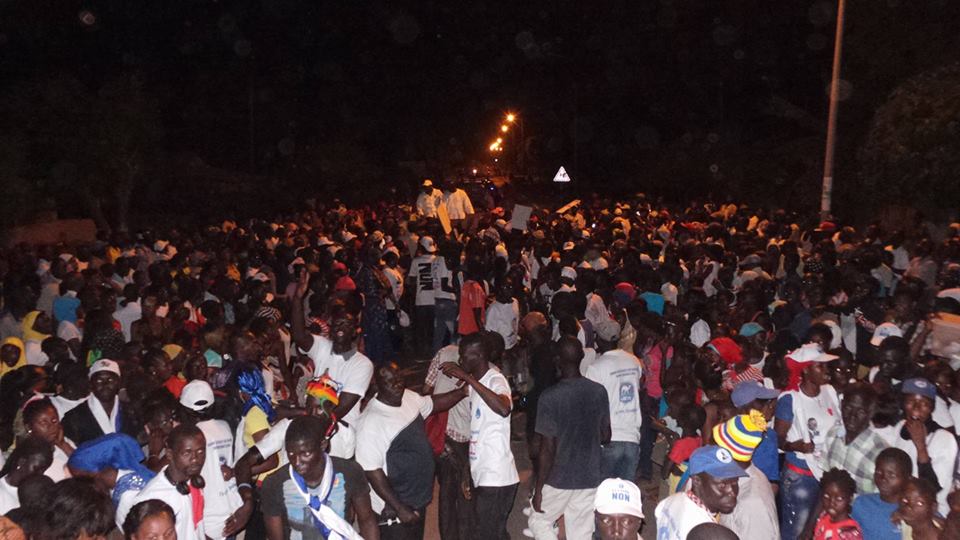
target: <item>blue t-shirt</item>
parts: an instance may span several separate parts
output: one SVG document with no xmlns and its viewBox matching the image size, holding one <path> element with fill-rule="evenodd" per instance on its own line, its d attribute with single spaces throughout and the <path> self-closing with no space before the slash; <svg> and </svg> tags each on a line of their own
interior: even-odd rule
<svg viewBox="0 0 960 540">
<path fill-rule="evenodd" d="M 893 524 L 890 520 L 892 513 L 898 508 L 898 504 L 885 502 L 880 497 L 879 493 L 869 493 L 857 496 L 854 501 L 852 507 L 851 517 L 860 524 L 864 540 L 901 540 L 901 532 L 898 526 Z"/>
<path fill-rule="evenodd" d="M 645 302 L 647 307 L 647 311 L 656 313 L 661 316 L 663 315 L 665 300 L 661 294 L 650 292 L 645 292 L 639 295 Z"/>
<path fill-rule="evenodd" d="M 751 461 L 765 475 L 769 481 L 774 482 L 779 481 L 779 455 L 776 432 L 771 428 L 766 430 L 760 443 L 754 451 Z"/>
<path fill-rule="evenodd" d="M 788 394 L 782 394 L 777 402 L 775 412 L 775 418 L 792 424 L 794 418 L 793 407 L 793 403 L 792 395 Z M 785 452 L 785 462 L 803 470 L 810 470 L 804 459 L 798 457 L 794 451 Z"/>
</svg>

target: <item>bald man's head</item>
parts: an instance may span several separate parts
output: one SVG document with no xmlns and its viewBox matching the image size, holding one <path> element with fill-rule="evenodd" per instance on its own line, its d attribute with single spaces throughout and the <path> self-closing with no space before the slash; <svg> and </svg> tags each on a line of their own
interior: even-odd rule
<svg viewBox="0 0 960 540">
<path fill-rule="evenodd" d="M 580 363 L 584 356 L 583 346 L 575 336 L 564 335 L 556 342 L 556 349 L 559 366 L 562 372 L 567 369 L 579 370 Z"/>
</svg>

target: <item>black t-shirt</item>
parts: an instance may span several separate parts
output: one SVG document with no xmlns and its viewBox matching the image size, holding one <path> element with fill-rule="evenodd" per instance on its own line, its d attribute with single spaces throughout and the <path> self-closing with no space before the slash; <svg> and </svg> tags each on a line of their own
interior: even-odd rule
<svg viewBox="0 0 960 540">
<path fill-rule="evenodd" d="M 416 509 L 425 508 L 432 498 L 435 462 L 433 452 L 426 434 L 424 419 L 418 415 L 411 423 L 397 434 L 389 446 L 386 456 L 389 483 L 400 500 L 412 508 Z"/>
<path fill-rule="evenodd" d="M 601 445 L 602 427 L 609 422 L 609 407 L 607 393 L 602 385 L 582 377 L 564 379 L 544 391 L 540 397 L 537 412 L 536 432 L 556 439 L 556 452 L 552 468 L 545 483 L 557 489 L 589 489 L 597 487 L 602 480 L 601 463 Z"/>
<path fill-rule="evenodd" d="M 312 512 L 304 498 L 291 478 L 288 464 L 269 475 L 263 483 L 261 490 L 261 507 L 264 516 L 281 516 L 283 520 L 284 538 L 291 540 L 326 540 L 314 524 Z M 334 471 L 334 484 L 328 499 L 328 504 L 342 519 L 348 514 L 352 500 L 359 496 L 368 496 L 370 488 L 362 469 L 355 462 L 331 457 L 331 461 Z M 311 494 L 318 494 L 319 489 L 309 489 Z"/>
</svg>

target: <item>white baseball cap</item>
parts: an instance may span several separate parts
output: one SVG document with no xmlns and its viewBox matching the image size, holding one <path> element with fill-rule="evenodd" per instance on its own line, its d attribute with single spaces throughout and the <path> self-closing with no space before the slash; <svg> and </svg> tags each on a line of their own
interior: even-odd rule
<svg viewBox="0 0 960 540">
<path fill-rule="evenodd" d="M 616 478 L 604 480 L 598 487 L 595 494 L 594 502 L 595 510 L 600 513 L 609 515 L 620 514 L 632 515 L 643 519 L 641 492 L 637 485 L 627 480 Z"/>
<path fill-rule="evenodd" d="M 210 385 L 206 381 L 200 380 L 195 380 L 186 384 L 182 390 L 179 401 L 183 406 L 194 411 L 200 411 L 212 406 L 215 400 L 214 393 Z"/>
<path fill-rule="evenodd" d="M 110 372 L 120 377 L 121 375 L 119 364 L 113 360 L 107 359 L 101 359 L 92 364 L 89 370 L 89 377 L 91 378 L 96 374 L 102 372 Z"/>
<path fill-rule="evenodd" d="M 561 278 L 571 279 L 572 280 L 576 280 L 577 274 L 576 270 L 570 266 L 566 266 L 561 269 Z"/>
<path fill-rule="evenodd" d="M 874 346 L 880 346 L 881 344 L 886 338 L 894 336 L 899 337 L 903 337 L 903 334 L 897 325 L 891 322 L 886 322 L 877 326 L 869 343 Z"/>
<path fill-rule="evenodd" d="M 435 253 L 437 250 L 435 243 L 432 237 L 428 236 L 422 236 L 419 241 L 420 246 L 428 253 Z"/>
</svg>

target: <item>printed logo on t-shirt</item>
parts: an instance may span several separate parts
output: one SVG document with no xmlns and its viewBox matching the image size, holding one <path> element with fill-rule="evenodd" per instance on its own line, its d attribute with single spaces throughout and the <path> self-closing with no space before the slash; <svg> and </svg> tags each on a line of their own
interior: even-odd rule
<svg viewBox="0 0 960 540">
<path fill-rule="evenodd" d="M 817 420 L 814 418 L 809 418 L 807 422 L 807 426 L 809 431 L 811 440 L 812 440 L 820 435 L 820 433 Z"/>
<path fill-rule="evenodd" d="M 619 389 L 619 399 L 621 403 L 630 403 L 634 401 L 636 392 L 635 388 L 632 382 L 621 382 Z"/>
<path fill-rule="evenodd" d="M 474 413 L 475 418 L 480 419 L 481 417 L 481 409 L 478 407 L 475 411 L 475 415 Z"/>
<path fill-rule="evenodd" d="M 418 263 L 418 289 L 422 291 L 430 291 L 434 290 L 434 285 L 431 270 L 433 262 Z"/>
</svg>

